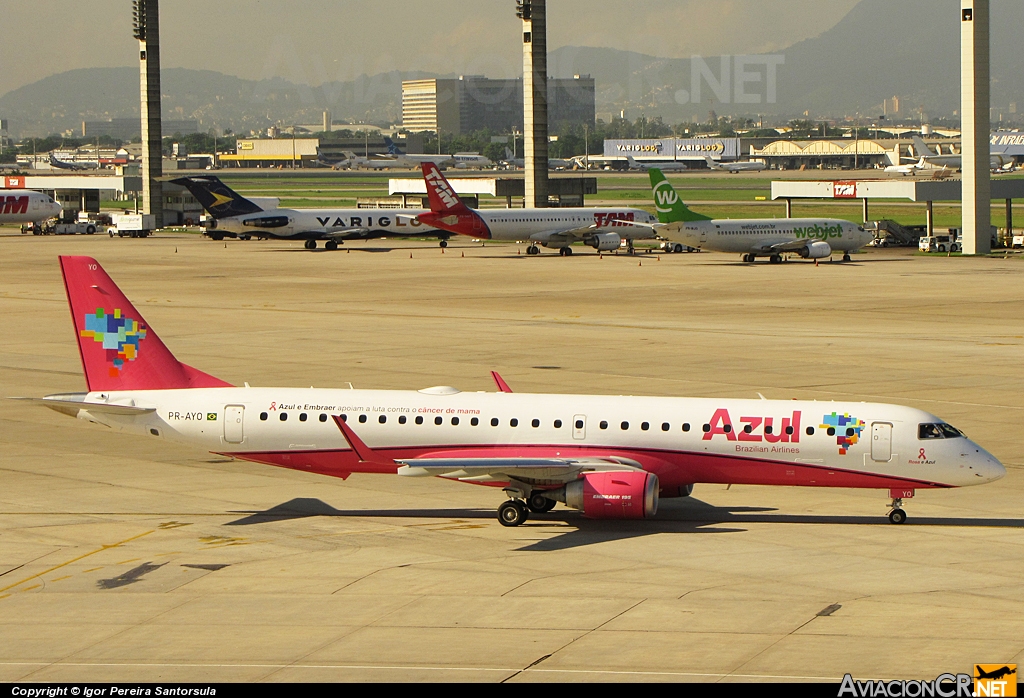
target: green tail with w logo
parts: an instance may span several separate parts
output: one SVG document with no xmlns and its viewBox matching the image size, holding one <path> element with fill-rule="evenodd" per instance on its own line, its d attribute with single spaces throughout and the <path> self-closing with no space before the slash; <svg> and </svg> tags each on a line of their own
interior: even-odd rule
<svg viewBox="0 0 1024 698">
<path fill-rule="evenodd" d="M 649 173 L 658 219 L 662 223 L 686 222 L 711 220 L 711 218 L 694 212 L 685 205 L 661 171 L 655 168 L 650 168 Z"/>
</svg>

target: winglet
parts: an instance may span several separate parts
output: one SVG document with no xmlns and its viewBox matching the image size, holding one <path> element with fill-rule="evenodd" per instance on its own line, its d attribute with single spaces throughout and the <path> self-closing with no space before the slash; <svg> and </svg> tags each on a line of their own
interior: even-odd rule
<svg viewBox="0 0 1024 698">
<path fill-rule="evenodd" d="M 340 415 L 331 415 L 346 440 L 352 449 L 360 459 L 360 463 L 371 463 L 392 465 L 392 462 L 380 457 L 357 436 Z"/>
<path fill-rule="evenodd" d="M 491 371 L 492 378 L 493 378 L 500 392 L 505 393 L 513 393 L 513 390 L 509 386 L 503 379 L 497 371 Z"/>
</svg>

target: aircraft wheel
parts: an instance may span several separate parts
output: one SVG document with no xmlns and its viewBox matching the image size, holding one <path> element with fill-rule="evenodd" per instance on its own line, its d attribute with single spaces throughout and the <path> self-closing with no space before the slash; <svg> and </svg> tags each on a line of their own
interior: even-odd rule
<svg viewBox="0 0 1024 698">
<path fill-rule="evenodd" d="M 331 251 L 338 250 L 338 242 L 334 240 L 330 240 L 325 243 L 325 249 Z"/>
<path fill-rule="evenodd" d="M 497 513 L 499 522 L 504 526 L 509 527 L 519 526 L 527 520 L 529 512 L 525 505 L 516 500 L 508 500 L 498 507 Z"/>
<path fill-rule="evenodd" d="M 439 246 L 442 248 L 447 248 L 448 244 L 448 241 L 443 239 L 439 241 Z"/>
<path fill-rule="evenodd" d="M 889 514 L 889 519 L 892 524 L 901 524 L 905 522 L 907 518 L 907 515 L 905 511 L 899 508 L 894 508 Z"/>
<path fill-rule="evenodd" d="M 310 239 L 305 241 L 304 245 L 305 249 L 309 250 L 313 250 L 317 248 L 317 244 L 316 240 Z"/>
<path fill-rule="evenodd" d="M 534 245 L 532 245 L 527 248 L 527 254 L 530 255 L 539 255 L 540 251 L 538 247 Z"/>
<path fill-rule="evenodd" d="M 527 505 L 530 511 L 534 513 L 544 513 L 549 511 L 554 508 L 556 502 L 546 497 L 539 493 L 535 493 L 527 500 Z"/>
<path fill-rule="evenodd" d="M 770 256 L 770 262 L 773 264 L 779 264 L 783 262 L 781 255 L 777 254 L 774 254 Z"/>
<path fill-rule="evenodd" d="M 844 254 L 843 258 L 843 262 L 850 262 L 852 259 L 851 255 L 847 254 Z"/>
</svg>

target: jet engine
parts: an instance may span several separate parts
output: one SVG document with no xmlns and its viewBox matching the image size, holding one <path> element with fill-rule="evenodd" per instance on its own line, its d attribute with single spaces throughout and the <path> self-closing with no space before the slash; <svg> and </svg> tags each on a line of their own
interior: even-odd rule
<svg viewBox="0 0 1024 698">
<path fill-rule="evenodd" d="M 565 486 L 565 502 L 568 506 L 582 511 L 587 518 L 628 519 L 652 518 L 656 513 L 659 499 L 659 481 L 655 474 L 642 471 L 624 471 L 622 472 L 595 472 L 589 473 Z"/>
<path fill-rule="evenodd" d="M 595 250 L 602 251 L 611 251 L 620 248 L 622 238 L 617 233 L 602 233 L 591 236 L 589 243 Z"/>
<path fill-rule="evenodd" d="M 809 244 L 798 252 L 799 256 L 805 259 L 820 259 L 828 257 L 832 254 L 832 250 L 828 243 L 823 241 L 817 241 Z"/>
</svg>

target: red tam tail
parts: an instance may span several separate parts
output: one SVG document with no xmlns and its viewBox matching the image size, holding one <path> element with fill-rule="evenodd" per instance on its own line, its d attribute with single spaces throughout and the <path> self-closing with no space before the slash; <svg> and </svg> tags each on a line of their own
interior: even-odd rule
<svg viewBox="0 0 1024 698">
<path fill-rule="evenodd" d="M 447 214 L 468 212 L 469 208 L 461 201 L 453 188 L 435 164 L 431 162 L 425 162 L 421 165 L 426 185 L 431 211 L 435 213 L 443 213 Z"/>
<path fill-rule="evenodd" d="M 95 259 L 77 256 L 60 256 L 60 263 L 89 391 L 104 391 L 230 387 L 230 384 L 178 362 Z"/>
</svg>

